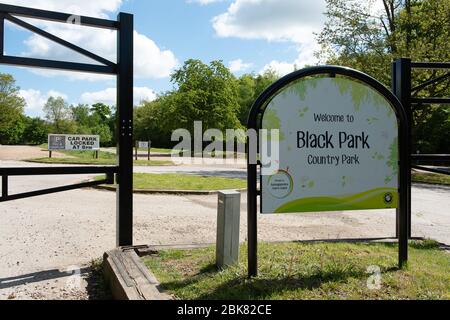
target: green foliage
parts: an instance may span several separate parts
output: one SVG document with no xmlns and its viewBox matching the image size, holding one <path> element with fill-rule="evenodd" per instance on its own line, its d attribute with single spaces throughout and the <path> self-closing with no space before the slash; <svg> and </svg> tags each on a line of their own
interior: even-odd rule
<svg viewBox="0 0 450 320">
<path fill-rule="evenodd" d="M 221 130 L 239 128 L 240 124 L 237 115 L 239 107 L 236 82 L 234 77 L 221 61 L 212 61 L 208 66 L 199 60 L 192 59 L 185 62 L 182 68 L 174 72 L 171 78 L 172 82 L 177 86 L 177 90 L 172 93 L 175 103 L 171 106 L 175 109 L 171 112 L 173 117 L 172 120 L 177 128 L 184 128 L 189 130 L 193 135 L 194 121 L 202 121 L 204 130 L 215 128 Z"/>
<path fill-rule="evenodd" d="M 114 137 L 115 119 L 111 107 L 102 103 L 97 103 L 89 107 L 88 105 L 78 104 L 80 105 L 70 107 L 73 120 L 75 121 L 77 126 L 76 133 L 79 134 L 90 134 L 99 135 L 102 146 L 113 146 L 115 141 Z"/>
<path fill-rule="evenodd" d="M 221 61 L 212 61 L 209 65 L 197 60 L 187 60 L 181 68 L 173 73 L 171 79 L 175 86 L 173 90 L 160 95 L 155 101 L 143 103 L 135 109 L 135 139 L 145 141 L 150 139 L 154 145 L 168 147 L 172 145 L 170 141 L 171 133 L 175 130 L 181 128 L 188 129 L 193 136 L 194 121 L 202 121 L 204 131 L 214 128 L 224 131 L 228 129 L 239 129 L 246 125 L 249 110 L 256 96 L 260 94 L 269 84 L 273 82 L 274 74 L 269 72 L 260 76 L 245 75 L 238 79 L 234 77 Z"/>
<path fill-rule="evenodd" d="M 91 111 L 93 116 L 96 117 L 101 118 L 99 119 L 103 122 L 105 122 L 111 117 L 112 113 L 110 108 L 108 105 L 101 103 L 97 103 L 93 105 L 92 104 Z"/>
<path fill-rule="evenodd" d="M 0 144 L 14 144 L 19 142 L 25 127 L 23 113 L 25 103 L 24 99 L 19 96 L 19 87 L 16 86 L 14 78 L 11 75 L 0 73 Z"/>
<path fill-rule="evenodd" d="M 98 124 L 92 128 L 91 133 L 95 135 L 99 135 L 102 145 L 106 146 L 110 146 L 113 139 L 112 133 L 107 123 L 105 124 L 101 122 L 98 123 L 100 124 Z"/>
<path fill-rule="evenodd" d="M 59 134 L 65 134 L 72 133 L 76 132 L 76 124 L 73 120 L 68 103 L 61 97 L 49 97 L 46 103 L 43 108 L 44 113 L 46 118 L 49 122 L 51 126 L 52 133 Z"/>
<path fill-rule="evenodd" d="M 79 104 L 76 106 L 72 106 L 71 109 L 72 116 L 74 121 L 76 121 L 79 127 L 88 128 L 92 123 L 91 124 L 90 113 L 90 109 L 88 105 L 83 104 Z"/>
<path fill-rule="evenodd" d="M 135 139 L 144 141 L 151 140 L 153 146 L 172 147 L 171 136 L 173 131 L 180 128 L 188 129 L 193 135 L 193 126 L 195 121 L 202 121 L 204 131 L 214 128 L 224 131 L 228 129 L 241 129 L 246 126 L 249 111 L 256 98 L 270 85 L 278 79 L 276 73 L 270 70 L 258 75 L 248 74 L 236 79 L 221 61 L 213 61 L 208 64 L 192 59 L 187 61 L 181 68 L 173 73 L 171 79 L 174 86 L 173 90 L 163 93 L 154 101 L 143 101 L 135 110 L 134 114 L 135 126 Z M 71 106 L 61 97 L 50 97 L 43 107 L 46 121 L 22 116 L 24 103 L 22 98 L 16 95 L 16 104 L 8 102 L 8 106 L 15 105 L 15 118 L 3 120 L 9 113 L 4 111 L 0 115 L 0 131 L 4 143 L 21 143 L 38 144 L 45 142 L 49 133 L 74 134 L 100 134 L 102 146 L 113 146 L 115 142 L 116 112 L 115 107 L 97 103 L 92 106 L 81 104 Z M 8 87 L 13 97 L 19 89 L 14 87 L 14 79 L 8 75 L 4 76 L 13 83 Z M 8 123 L 7 129 L 2 127 Z"/>
<path fill-rule="evenodd" d="M 22 139 L 22 143 L 34 145 L 39 145 L 47 142 L 49 130 L 49 125 L 43 120 L 39 118 L 32 118 L 26 117 L 26 124 Z"/>
<path fill-rule="evenodd" d="M 391 73 L 390 66 L 393 59 L 404 57 L 410 58 L 414 61 L 439 61 L 448 62 L 450 58 L 450 42 L 448 41 L 450 34 L 450 0 L 375 0 L 383 3 L 385 10 L 379 13 L 371 14 L 373 2 L 358 0 L 327 0 L 327 21 L 323 30 L 318 36 L 318 41 L 321 46 L 321 50 L 317 54 L 321 61 L 330 64 L 349 66 L 367 73 L 383 82 L 386 86 L 390 86 Z M 445 153 L 449 152 L 450 131 L 448 125 L 450 115 L 447 109 L 434 105 L 423 105 L 417 107 L 413 113 L 413 148 L 424 153 Z M 450 78 L 413 94 L 417 96 L 428 96 L 437 97 L 450 95 Z M 421 70 L 413 73 L 413 87 L 428 80 L 438 77 L 447 71 L 431 70 Z"/>
<path fill-rule="evenodd" d="M 267 70 L 264 74 L 260 74 L 256 76 L 251 74 L 245 74 L 241 76 L 238 80 L 238 100 L 240 108 L 239 113 L 239 119 L 242 125 L 245 126 L 247 125 L 248 118 L 250 110 L 253 104 L 262 92 L 279 78 L 273 70 Z"/>
<path fill-rule="evenodd" d="M 170 146 L 171 130 L 176 129 L 171 122 L 171 112 L 174 108 L 171 107 L 173 100 L 173 95 L 169 94 L 161 95 L 157 100 L 150 102 L 143 102 L 140 107 L 135 108 L 135 136 L 136 140 L 144 141 L 151 140 L 153 145 L 162 146 Z"/>
</svg>

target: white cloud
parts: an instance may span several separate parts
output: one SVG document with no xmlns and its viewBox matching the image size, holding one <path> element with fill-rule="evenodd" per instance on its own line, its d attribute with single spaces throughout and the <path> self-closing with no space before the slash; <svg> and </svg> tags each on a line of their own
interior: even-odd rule
<svg viewBox="0 0 450 320">
<path fill-rule="evenodd" d="M 134 38 L 135 42 L 134 51 L 135 75 L 142 78 L 163 78 L 169 76 L 178 63 L 178 62 L 173 53 L 169 50 L 162 50 L 157 46 L 153 40 L 135 31 Z"/>
<path fill-rule="evenodd" d="M 229 68 L 232 73 L 235 73 L 249 69 L 252 65 L 251 63 L 244 63 L 242 59 L 237 59 L 229 62 Z"/>
<path fill-rule="evenodd" d="M 32 116 L 43 116 L 42 109 L 47 101 L 49 97 L 61 97 L 66 100 L 68 99 L 67 95 L 63 93 L 53 90 L 51 90 L 46 93 L 42 93 L 41 91 L 33 89 L 29 89 L 25 90 L 20 90 L 19 92 L 20 96 L 24 98 L 26 102 L 26 106 L 25 111 L 26 114 Z"/>
<path fill-rule="evenodd" d="M 109 60 L 114 62 L 117 60 L 116 53 L 116 32 L 112 30 L 87 28 L 71 24 L 65 24 L 49 22 L 44 22 L 29 20 L 45 30 Z M 134 35 L 134 68 L 136 77 L 157 79 L 168 77 L 178 63 L 172 51 L 159 48 L 154 41 L 135 30 Z M 102 0 L 98 1 L 84 0 L 62 1 L 42 0 L 34 2 L 32 6 L 44 9 L 68 11 L 75 14 L 83 14 L 105 18 L 111 13 L 117 11 L 122 3 L 122 0 Z M 27 48 L 23 55 L 37 58 L 88 63 L 92 63 L 91 60 L 33 33 L 24 43 Z M 35 70 L 34 73 L 50 77 L 59 76 L 65 76 L 71 79 L 92 81 L 110 79 L 110 76 L 99 75 L 83 73 L 63 72 L 52 70 Z M 15 0 L 5 1 L 17 5 L 28 5 L 29 1 Z"/>
<path fill-rule="evenodd" d="M 260 74 L 270 70 L 276 72 L 279 76 L 283 76 L 294 71 L 296 66 L 292 63 L 281 61 L 276 60 L 272 60 L 272 61 L 264 66 L 260 72 Z"/>
<path fill-rule="evenodd" d="M 325 10 L 325 2 L 316 0 L 285 0 L 281 1 L 277 0 L 235 0 L 229 7 L 226 12 L 213 18 L 212 22 L 217 35 L 221 37 L 236 37 L 246 39 L 264 39 L 270 41 L 291 41 L 297 43 L 303 43 L 307 41 L 311 41 L 314 37 L 313 32 L 320 30 L 326 18 L 322 15 Z"/>
<path fill-rule="evenodd" d="M 267 64 L 262 68 L 260 72 L 261 74 L 268 70 L 272 70 L 276 72 L 279 76 L 283 76 L 294 71 L 302 68 L 308 65 L 311 66 L 317 63 L 316 57 L 314 56 L 314 52 L 319 49 L 317 43 L 309 43 L 307 44 L 303 44 L 298 47 L 298 57 L 292 62 L 273 60 Z"/>
<path fill-rule="evenodd" d="M 314 53 L 317 48 L 314 32 L 320 32 L 325 20 L 324 12 L 326 8 L 324 0 L 285 0 L 281 1 L 277 0 L 234 0 L 225 13 L 220 14 L 212 19 L 212 23 L 218 37 L 234 37 L 244 39 L 261 39 L 273 42 L 276 41 L 291 42 L 297 47 L 298 55 L 294 61 L 285 61 L 273 60 L 266 64 L 260 72 L 264 72 L 270 68 L 275 71 L 280 75 L 284 75 L 304 66 L 317 63 Z"/>
<path fill-rule="evenodd" d="M 81 98 L 81 102 L 92 105 L 92 104 L 100 102 L 110 105 L 116 105 L 116 88 L 109 88 L 100 91 L 92 92 L 86 92 L 82 94 Z M 142 101 L 152 101 L 156 99 L 156 93 L 152 89 L 145 87 L 134 87 L 134 104 L 137 105 Z"/>
</svg>

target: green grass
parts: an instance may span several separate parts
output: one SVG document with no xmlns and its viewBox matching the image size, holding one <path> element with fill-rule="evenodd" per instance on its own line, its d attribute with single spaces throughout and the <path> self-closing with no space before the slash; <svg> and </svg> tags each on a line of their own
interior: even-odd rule
<svg viewBox="0 0 450 320">
<path fill-rule="evenodd" d="M 217 190 L 236 189 L 242 189 L 246 187 L 246 181 L 241 179 L 226 178 L 220 177 L 210 177 L 181 174 L 153 174 L 135 173 L 133 176 L 133 187 L 136 191 L 137 189 L 158 190 L 178 190 L 201 191 Z M 95 179 L 99 180 L 104 179 L 104 176 L 100 176 Z"/>
<path fill-rule="evenodd" d="M 172 149 L 158 148 L 151 148 L 151 153 L 165 153 L 170 154 L 172 151 Z M 148 149 L 139 149 L 139 151 L 146 152 L 148 152 Z"/>
<path fill-rule="evenodd" d="M 412 181 L 418 183 L 437 184 L 446 185 L 450 185 L 450 175 L 437 174 L 431 173 L 413 172 L 412 175 Z"/>
<path fill-rule="evenodd" d="M 165 250 L 156 255 L 144 258 L 144 262 L 157 277 L 163 288 L 180 299 L 194 300 L 201 299 L 268 299 L 279 300 L 322 299 L 450 299 L 450 254 L 439 249 L 437 243 L 431 241 L 411 242 L 409 264 L 404 270 L 397 270 L 397 245 L 382 243 L 283 243 L 273 244 L 261 243 L 259 247 L 259 276 L 251 280 L 247 279 L 246 246 L 241 247 L 239 265 L 220 270 L 215 267 L 215 248 L 188 250 Z M 367 282 L 370 276 L 367 271 L 369 266 L 378 266 L 381 270 L 381 287 L 377 289 L 368 289 Z"/>
<path fill-rule="evenodd" d="M 71 164 L 78 165 L 76 164 L 85 165 L 116 165 L 116 155 L 109 152 L 99 151 L 99 159 L 94 159 L 95 151 L 59 151 L 57 152 L 69 156 L 66 158 L 40 158 L 27 160 L 31 162 L 53 164 Z M 173 162 L 169 160 L 157 161 L 138 160 L 134 161 L 134 165 L 143 166 L 173 165 Z M 47 147 L 47 144 L 39 146 L 46 151 Z"/>
</svg>

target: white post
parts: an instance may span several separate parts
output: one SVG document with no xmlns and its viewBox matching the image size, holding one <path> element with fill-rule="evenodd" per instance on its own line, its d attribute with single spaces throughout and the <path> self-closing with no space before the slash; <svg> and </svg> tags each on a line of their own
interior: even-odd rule
<svg viewBox="0 0 450 320">
<path fill-rule="evenodd" d="M 241 194 L 237 191 L 231 190 L 229 191 L 221 191 L 218 195 L 218 206 L 217 229 L 216 254 L 216 265 L 220 268 L 232 265 L 238 262 L 239 254 L 240 217 L 240 206 Z"/>
</svg>

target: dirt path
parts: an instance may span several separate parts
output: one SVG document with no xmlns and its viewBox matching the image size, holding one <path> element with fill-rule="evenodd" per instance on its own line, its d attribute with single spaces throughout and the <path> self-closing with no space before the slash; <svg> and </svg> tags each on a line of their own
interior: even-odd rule
<svg viewBox="0 0 450 320">
<path fill-rule="evenodd" d="M 39 147 L 31 146 L 6 146 L 0 145 L 0 160 L 26 160 L 36 158 L 44 158 L 49 156 L 48 152 Z M 52 156 L 57 158 L 66 157 L 65 155 L 57 152 L 52 152 Z"/>
</svg>

